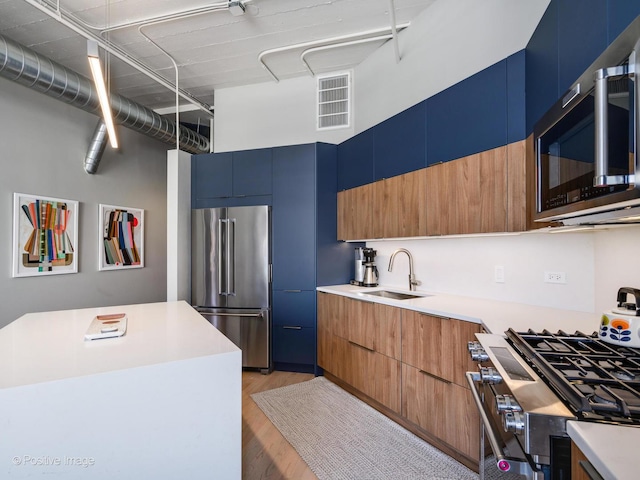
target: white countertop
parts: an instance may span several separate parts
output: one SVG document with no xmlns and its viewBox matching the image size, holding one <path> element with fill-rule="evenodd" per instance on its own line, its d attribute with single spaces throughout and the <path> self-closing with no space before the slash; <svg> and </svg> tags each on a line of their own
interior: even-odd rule
<svg viewBox="0 0 640 480">
<path fill-rule="evenodd" d="M 237 347 L 185 302 L 174 302 L 117 306 L 26 314 L 0 330 L 0 389 L 157 364 L 240 351 Z M 128 319 L 127 332 L 123 337 L 88 341 L 84 341 L 84 335 L 92 320 L 97 314 L 126 313 Z"/>
<path fill-rule="evenodd" d="M 597 331 L 600 323 L 600 315 L 589 313 L 492 300 L 440 293 L 432 293 L 419 291 L 413 292 L 392 287 L 379 286 L 374 288 L 360 287 L 346 284 L 330 286 L 318 287 L 318 291 L 346 296 L 356 299 L 370 301 L 417 311 L 433 315 L 480 323 L 491 333 L 503 333 L 509 328 L 519 331 L 533 330 L 540 331 L 546 329 L 552 331 L 563 330 L 570 334 L 579 331 L 588 334 Z M 366 294 L 378 290 L 387 290 L 425 296 L 415 299 L 398 300 Z"/>
<path fill-rule="evenodd" d="M 600 475 L 607 480 L 639 479 L 637 452 L 640 443 L 640 428 L 634 427 L 624 427 L 607 424 L 589 422 L 569 421 L 567 425 L 567 432 Z"/>
</svg>

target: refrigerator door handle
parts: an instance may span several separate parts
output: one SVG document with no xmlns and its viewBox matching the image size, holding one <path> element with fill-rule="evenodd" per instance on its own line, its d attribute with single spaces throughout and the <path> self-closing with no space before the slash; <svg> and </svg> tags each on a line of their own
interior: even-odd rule
<svg viewBox="0 0 640 480">
<path fill-rule="evenodd" d="M 218 276 L 218 295 L 226 295 L 226 283 L 224 283 L 225 276 L 223 270 L 223 262 L 226 268 L 226 258 L 223 251 L 224 245 L 226 242 L 226 228 L 227 219 L 218 219 L 218 238 L 217 245 L 218 249 L 217 260 L 217 268 L 216 268 Z"/>
<path fill-rule="evenodd" d="M 265 315 L 261 312 L 255 313 L 221 313 L 205 312 L 203 311 L 199 313 L 203 313 L 222 317 L 244 317 L 259 318 L 263 318 L 264 316 Z"/>
<path fill-rule="evenodd" d="M 236 218 L 226 220 L 228 221 L 227 233 L 227 286 L 226 284 L 227 291 L 227 295 L 236 296 L 235 285 L 235 267 L 236 263 L 235 254 L 235 234 Z"/>
</svg>

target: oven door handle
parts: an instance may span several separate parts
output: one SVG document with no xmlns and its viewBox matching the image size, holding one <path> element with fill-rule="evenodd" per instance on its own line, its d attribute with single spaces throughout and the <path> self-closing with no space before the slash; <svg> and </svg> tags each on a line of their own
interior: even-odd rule
<svg viewBox="0 0 640 480">
<path fill-rule="evenodd" d="M 515 458 L 506 456 L 494 431 L 483 403 L 476 387 L 476 382 L 479 377 L 477 372 L 466 372 L 465 376 L 470 387 L 473 398 L 481 418 L 481 420 L 492 450 L 495 456 L 496 466 L 501 472 L 510 471 L 514 471 L 521 474 L 528 475 L 532 474 L 532 469 L 528 462 Z"/>
</svg>

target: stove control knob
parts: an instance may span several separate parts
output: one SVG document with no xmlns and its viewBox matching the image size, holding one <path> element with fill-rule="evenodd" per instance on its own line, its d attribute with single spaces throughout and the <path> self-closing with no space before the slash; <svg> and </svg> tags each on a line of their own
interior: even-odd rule
<svg viewBox="0 0 640 480">
<path fill-rule="evenodd" d="M 481 363 L 489 360 L 489 358 L 481 344 L 477 341 L 468 341 L 468 350 L 470 354 L 473 361 Z"/>
<path fill-rule="evenodd" d="M 514 411 L 521 412 L 522 410 L 521 406 L 517 402 L 513 396 L 508 394 L 500 395 L 500 394 L 495 396 L 496 404 L 496 409 L 498 413 L 509 411 Z"/>
<path fill-rule="evenodd" d="M 497 370 L 491 367 L 481 367 L 480 370 L 481 383 L 492 384 L 498 384 L 502 382 L 502 378 Z"/>
<path fill-rule="evenodd" d="M 507 411 L 502 414 L 503 425 L 505 432 L 509 432 L 517 434 L 521 434 L 524 433 L 525 427 L 524 417 L 521 412 L 515 411 Z"/>
<path fill-rule="evenodd" d="M 485 362 L 489 360 L 489 357 L 485 350 L 481 347 L 479 347 L 479 348 L 471 350 L 470 351 L 471 357 L 474 362 L 476 362 L 480 363 Z"/>
<path fill-rule="evenodd" d="M 477 341 L 468 341 L 468 350 L 470 353 L 474 350 L 481 348 L 482 348 L 480 343 Z"/>
</svg>

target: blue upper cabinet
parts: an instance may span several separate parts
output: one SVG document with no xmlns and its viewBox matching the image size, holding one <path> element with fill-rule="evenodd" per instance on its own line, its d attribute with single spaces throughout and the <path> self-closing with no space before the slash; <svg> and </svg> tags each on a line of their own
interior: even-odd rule
<svg viewBox="0 0 640 480">
<path fill-rule="evenodd" d="M 555 102 L 558 98 L 558 10 L 556 2 L 552 2 L 547 9 L 530 40 L 526 48 L 526 80 L 527 90 L 526 103 L 527 133 L 532 132 L 536 123 Z"/>
<path fill-rule="evenodd" d="M 352 188 L 374 182 L 373 147 L 374 143 L 373 136 L 374 129 L 371 128 L 345 141 L 338 146 L 338 191 Z"/>
<path fill-rule="evenodd" d="M 316 286 L 315 277 L 316 254 L 315 249 L 316 220 L 315 215 L 316 179 L 315 144 L 273 148 L 273 201 L 272 220 L 273 290 L 314 290 Z"/>
<path fill-rule="evenodd" d="M 634 1 L 606 0 L 552 0 L 526 47 L 526 83 L 527 87 L 526 106 L 527 132 L 531 132 L 538 121 L 553 104 L 564 95 L 571 85 L 624 29 L 640 14 L 640 2 Z"/>
<path fill-rule="evenodd" d="M 270 148 L 233 152 L 233 196 L 242 196 L 271 195 L 272 179 L 272 149 Z"/>
<path fill-rule="evenodd" d="M 558 67 L 559 89 L 555 99 L 560 98 L 570 88 L 572 84 L 607 47 L 607 3 L 601 0 L 563 0 L 557 3 L 558 13 Z"/>
<path fill-rule="evenodd" d="M 426 157 L 428 165 L 451 160 L 505 145 L 507 141 L 507 61 L 503 60 L 426 100 Z"/>
<path fill-rule="evenodd" d="M 526 119 L 525 115 L 526 107 L 525 74 L 525 49 L 507 58 L 507 142 L 512 143 L 522 140 L 527 137 L 526 126 Z"/>
<path fill-rule="evenodd" d="M 426 167 L 425 150 L 425 102 L 422 102 L 384 121 L 373 128 L 373 140 L 374 180 L 389 178 Z"/>
<path fill-rule="evenodd" d="M 227 198 L 233 196 L 232 184 L 233 158 L 231 153 L 211 153 L 209 154 L 192 155 L 192 170 L 191 174 L 192 182 L 192 204 L 193 208 L 200 208 L 198 204 L 200 199 L 215 198 Z"/>
<path fill-rule="evenodd" d="M 635 0 L 631 1 L 610 0 L 608 3 L 608 14 L 607 18 L 609 19 L 608 30 L 608 36 L 607 43 L 610 44 L 640 13 L 640 2 Z"/>
<path fill-rule="evenodd" d="M 192 156 L 192 208 L 206 208 L 259 205 L 271 205 L 272 171 L 271 148 L 245 151 L 195 155 Z"/>
</svg>

